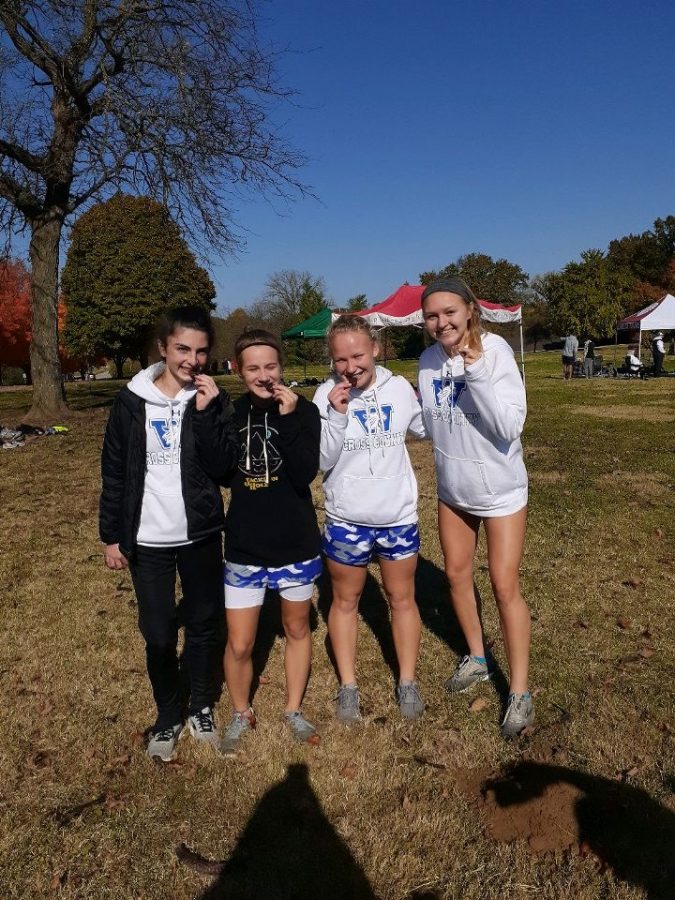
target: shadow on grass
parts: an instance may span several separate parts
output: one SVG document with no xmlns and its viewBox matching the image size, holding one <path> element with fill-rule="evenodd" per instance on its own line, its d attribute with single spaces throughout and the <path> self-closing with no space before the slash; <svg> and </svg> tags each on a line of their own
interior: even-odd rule
<svg viewBox="0 0 675 900">
<path fill-rule="evenodd" d="M 201 900 L 278 900 L 317 900 L 378 900 L 362 869 L 352 856 L 348 847 L 329 822 L 309 782 L 307 765 L 302 764 L 289 765 L 286 777 L 267 791 L 257 805 L 244 829 L 230 858 L 225 862 L 217 879 L 201 896 Z"/>
<path fill-rule="evenodd" d="M 506 776 L 487 782 L 483 789 L 493 791 L 499 807 L 507 807 L 522 804 L 541 796 L 549 786 L 561 784 L 571 785 L 583 793 L 576 802 L 574 811 L 578 825 L 580 847 L 596 855 L 602 867 L 609 866 L 618 878 L 645 891 L 649 900 L 672 900 L 675 894 L 675 814 L 657 802 L 644 790 L 625 784 L 563 767 L 526 761 L 511 767 Z"/>
<path fill-rule="evenodd" d="M 459 658 L 467 653 L 467 646 L 449 599 L 447 579 L 444 572 L 426 557 L 420 554 L 415 577 L 415 594 L 423 625 L 451 649 Z M 396 684 L 399 676 L 398 664 L 393 640 L 388 603 L 376 579 L 369 571 L 359 606 L 360 615 L 379 643 L 383 658 L 389 668 Z M 319 595 L 317 604 L 319 612 L 326 623 L 332 599 L 329 573 L 325 570 L 318 582 Z M 495 662 L 493 681 L 495 688 L 503 704 L 508 696 L 508 681 L 499 665 Z M 326 637 L 326 649 L 339 682 L 339 676 L 330 640 Z M 481 599 L 476 588 L 477 601 L 480 607 Z"/>
</svg>

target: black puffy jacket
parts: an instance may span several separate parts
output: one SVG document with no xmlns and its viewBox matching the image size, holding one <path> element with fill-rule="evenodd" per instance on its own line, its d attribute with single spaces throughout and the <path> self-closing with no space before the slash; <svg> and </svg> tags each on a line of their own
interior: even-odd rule
<svg viewBox="0 0 675 900">
<path fill-rule="evenodd" d="M 124 386 L 115 399 L 106 428 L 101 459 L 102 485 L 99 514 L 100 539 L 106 544 L 118 544 L 122 553 L 128 557 L 133 554 L 140 520 L 146 469 L 146 442 L 145 401 Z M 186 509 L 189 540 L 198 540 L 224 527 L 224 509 L 219 485 L 206 471 L 195 440 L 197 435 L 201 444 L 207 446 L 215 430 L 221 435 L 220 447 L 231 459 L 222 461 L 226 467 L 235 464 L 238 456 L 238 436 L 231 422 L 233 409 L 227 393 L 220 391 L 220 402 L 214 400 L 202 411 L 197 411 L 194 397 L 187 405 L 182 421 L 180 466 L 183 497 Z M 222 441 L 222 434 L 231 435 L 231 440 Z"/>
</svg>

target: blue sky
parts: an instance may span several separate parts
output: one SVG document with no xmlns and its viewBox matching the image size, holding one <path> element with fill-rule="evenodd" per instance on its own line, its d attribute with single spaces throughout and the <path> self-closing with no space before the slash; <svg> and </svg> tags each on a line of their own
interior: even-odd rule
<svg viewBox="0 0 675 900">
<path fill-rule="evenodd" d="M 559 268 L 589 247 L 605 248 L 612 238 L 649 229 L 655 218 L 675 212 L 674 182 L 675 168 L 675 3 L 651 2 L 472 0 L 468 3 L 379 0 L 277 0 L 264 6 L 263 35 L 294 51 L 282 61 L 282 80 L 299 91 L 298 105 L 280 113 L 288 139 L 311 159 L 302 175 L 319 197 L 279 208 L 261 200 L 239 204 L 236 221 L 247 230 L 247 250 L 212 267 L 221 311 L 247 304 L 261 293 L 267 275 L 282 268 L 303 269 L 324 277 L 329 295 L 339 304 L 357 293 L 366 293 L 370 302 L 380 301 L 405 280 L 416 282 L 421 271 L 442 266 L 466 252 L 484 252 L 519 263 L 530 275 Z"/>
</svg>

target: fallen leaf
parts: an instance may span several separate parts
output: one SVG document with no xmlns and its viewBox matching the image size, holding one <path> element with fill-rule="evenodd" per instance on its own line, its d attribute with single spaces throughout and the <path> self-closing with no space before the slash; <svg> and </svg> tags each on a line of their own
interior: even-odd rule
<svg viewBox="0 0 675 900">
<path fill-rule="evenodd" d="M 481 712 L 488 707 L 489 703 L 485 698 L 480 697 L 475 699 L 470 703 L 468 708 L 470 712 L 475 713 Z"/>
<path fill-rule="evenodd" d="M 647 628 L 642 631 L 642 637 L 646 638 L 647 639 L 651 639 L 653 635 L 651 631 Z"/>
<path fill-rule="evenodd" d="M 202 874 L 211 875 L 219 875 L 222 871 L 225 865 L 225 861 L 210 860 L 190 849 L 185 843 L 181 843 L 175 850 L 176 856 L 180 862 L 194 869 Z"/>
<path fill-rule="evenodd" d="M 271 679 L 267 676 L 261 675 L 258 680 L 260 685 L 267 685 L 271 683 Z"/>
<path fill-rule="evenodd" d="M 53 891 L 58 891 L 62 886 L 66 884 L 68 878 L 68 874 L 67 870 L 64 870 L 60 872 L 55 872 L 52 878 L 50 886 Z"/>
<path fill-rule="evenodd" d="M 358 766 L 355 761 L 351 761 L 346 764 L 340 771 L 340 775 L 344 778 L 351 780 L 355 777 L 358 771 Z"/>
<path fill-rule="evenodd" d="M 409 795 L 405 794 L 402 800 L 401 805 L 404 810 L 408 810 L 412 808 L 414 802 L 410 799 Z"/>
<path fill-rule="evenodd" d="M 654 649 L 650 647 L 645 647 L 639 650 L 639 655 L 646 659 L 650 658 L 654 653 Z"/>
<path fill-rule="evenodd" d="M 577 619 L 574 624 L 574 626 L 580 628 L 584 629 L 588 629 L 588 622 L 582 619 Z"/>
<path fill-rule="evenodd" d="M 662 529 L 658 527 L 654 529 L 654 535 L 659 539 L 663 538 L 664 533 Z"/>
<path fill-rule="evenodd" d="M 531 695 L 534 699 L 546 690 L 543 687 L 535 686 L 531 691 Z"/>
<path fill-rule="evenodd" d="M 642 585 L 642 579 L 635 577 L 630 577 L 622 582 L 623 586 L 632 588 L 634 589 Z"/>
<path fill-rule="evenodd" d="M 40 715 L 47 716 L 51 714 L 54 709 L 54 705 L 49 698 L 45 698 L 39 710 Z"/>
<path fill-rule="evenodd" d="M 630 628 L 632 624 L 632 620 L 620 616 L 617 620 L 616 624 L 620 629 L 625 630 Z"/>
</svg>

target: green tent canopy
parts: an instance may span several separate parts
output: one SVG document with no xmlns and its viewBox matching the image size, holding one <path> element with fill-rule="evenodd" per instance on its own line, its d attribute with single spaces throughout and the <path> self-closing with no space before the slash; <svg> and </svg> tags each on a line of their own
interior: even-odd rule
<svg viewBox="0 0 675 900">
<path fill-rule="evenodd" d="M 318 339 L 325 338 L 327 331 L 331 324 L 332 311 L 328 308 L 324 308 L 304 321 L 284 331 L 281 336 L 283 340 L 292 338 L 309 339 Z"/>
</svg>

